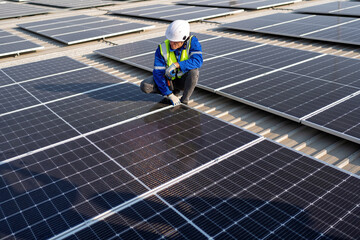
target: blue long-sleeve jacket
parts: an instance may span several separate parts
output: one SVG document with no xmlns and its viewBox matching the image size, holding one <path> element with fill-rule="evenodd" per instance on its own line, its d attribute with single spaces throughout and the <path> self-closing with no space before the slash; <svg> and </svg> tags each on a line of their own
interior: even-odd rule
<svg viewBox="0 0 360 240">
<path fill-rule="evenodd" d="M 168 88 L 166 78 L 165 80 L 165 75 L 166 63 L 163 57 L 160 52 L 160 48 L 158 47 L 155 53 L 153 76 L 155 82 L 160 92 L 164 95 L 168 95 L 173 92 Z M 181 71 L 185 73 L 193 69 L 199 68 L 202 66 L 203 60 L 202 54 L 198 54 L 203 52 L 201 46 L 197 38 L 194 35 L 191 40 L 191 44 L 189 52 L 189 59 L 184 61 L 179 62 L 180 67 Z M 175 50 L 175 54 L 177 58 L 184 48 L 184 44 L 181 48 Z M 197 54 L 190 54 L 195 51 Z"/>
</svg>

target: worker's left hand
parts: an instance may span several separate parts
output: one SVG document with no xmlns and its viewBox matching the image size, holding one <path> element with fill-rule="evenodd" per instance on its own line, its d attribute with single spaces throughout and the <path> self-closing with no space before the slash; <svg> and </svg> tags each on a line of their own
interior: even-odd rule
<svg viewBox="0 0 360 240">
<path fill-rule="evenodd" d="M 174 63 L 172 64 L 166 69 L 165 74 L 167 77 L 167 78 L 172 79 L 170 78 L 175 77 L 176 72 L 176 68 L 177 68 L 175 64 Z"/>
</svg>

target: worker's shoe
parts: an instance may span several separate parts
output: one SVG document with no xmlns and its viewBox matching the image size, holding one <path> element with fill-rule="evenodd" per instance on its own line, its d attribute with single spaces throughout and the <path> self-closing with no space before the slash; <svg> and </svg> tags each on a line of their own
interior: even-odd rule
<svg viewBox="0 0 360 240">
<path fill-rule="evenodd" d="M 188 100 L 185 100 L 182 98 L 181 97 L 180 102 L 186 105 L 188 105 Z"/>
</svg>

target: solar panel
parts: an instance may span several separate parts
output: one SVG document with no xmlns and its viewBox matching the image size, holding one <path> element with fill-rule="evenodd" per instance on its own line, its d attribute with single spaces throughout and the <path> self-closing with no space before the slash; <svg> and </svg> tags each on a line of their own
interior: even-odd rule
<svg viewBox="0 0 360 240">
<path fill-rule="evenodd" d="M 0 57 L 4 56 L 13 55 L 15 54 L 18 55 L 21 53 L 35 51 L 41 49 L 45 48 L 44 47 L 39 45 L 20 37 L 14 35 L 8 32 L 1 30 L 0 31 Z"/>
<path fill-rule="evenodd" d="M 65 239 L 81 239 L 85 238 L 94 239 L 132 239 L 136 238 L 143 239 L 173 238 L 186 239 L 285 239 L 293 238 L 310 239 L 356 239 L 360 231 L 357 224 L 360 198 L 359 178 L 348 174 L 318 161 L 269 141 L 264 140 L 220 162 L 198 172 L 170 186 L 156 194 L 140 200 L 87 225 L 61 236 Z"/>
<path fill-rule="evenodd" d="M 197 0 L 193 1 L 187 1 L 175 2 L 178 4 L 184 5 L 201 6 L 216 7 L 233 8 L 237 9 L 241 8 L 246 9 L 262 9 L 274 7 L 284 5 L 291 4 L 296 2 L 300 2 L 302 0 L 293 0 L 295 1 L 287 0 L 234 0 L 230 1 L 218 0 Z"/>
<path fill-rule="evenodd" d="M 196 7 L 194 6 L 181 6 L 167 5 L 155 4 L 141 7 L 123 9 L 115 10 L 110 11 L 111 14 L 123 15 L 154 19 L 169 21 L 173 21 L 180 18 L 189 22 L 201 20 L 234 14 L 244 11 L 242 10 L 235 10 L 219 8 Z"/>
<path fill-rule="evenodd" d="M 17 17 L 28 16 L 42 14 L 49 13 L 51 10 L 49 8 L 45 8 L 41 7 L 31 6 L 27 4 L 23 4 L 4 2 L 0 2 L 0 19 L 12 18 Z"/>
<path fill-rule="evenodd" d="M 33 4 L 49 6 L 53 7 L 64 8 L 69 8 L 76 9 L 87 8 L 104 6 L 113 5 L 114 3 L 110 1 L 94 0 L 79 0 L 75 1 L 69 0 L 60 0 L 62 1 L 54 0 L 30 0 L 29 3 Z"/>
<path fill-rule="evenodd" d="M 360 121 L 359 123 L 360 111 L 359 102 L 360 98 L 358 94 L 354 96 L 312 116 L 303 120 L 303 124 L 334 134 L 343 138 L 348 139 L 357 143 L 360 143 Z"/>
<path fill-rule="evenodd" d="M 23 24 L 19 24 L 18 26 L 29 31 L 31 31 L 41 35 L 49 37 L 69 45 L 113 36 L 140 31 L 155 27 L 150 25 L 113 20 L 107 18 L 87 16 L 85 15 L 80 15 L 78 16 L 54 19 L 47 21 L 42 21 Z"/>
<path fill-rule="evenodd" d="M 360 45 L 360 42 L 357 37 L 360 33 L 360 19 L 347 17 L 325 16 L 301 14 L 283 13 L 274 14 L 230 23 L 223 24 L 220 26 L 231 29 L 248 31 L 286 36 L 317 40 L 347 44 Z"/>
<path fill-rule="evenodd" d="M 319 14 L 329 15 L 344 16 L 359 17 L 360 15 L 360 3 L 358 2 L 352 1 L 338 1 L 336 2 L 332 2 L 318 5 L 304 8 L 297 9 L 294 11 L 302 13 Z"/>
<path fill-rule="evenodd" d="M 0 185 L 1 198 L 0 203 L 2 207 L 17 206 L 2 212 L 0 219 L 1 237 L 30 238 L 50 238 L 83 224 L 102 214 L 140 199 L 152 189 L 197 168 L 214 161 L 229 152 L 259 139 L 258 136 L 204 114 L 188 108 L 184 106 L 160 111 L 137 118 L 112 127 L 74 138 L 38 152 L 32 152 L 20 158 L 0 163 L 0 170 L 2 174 Z M 58 137 L 67 132 L 61 122 L 71 130 L 78 127 L 68 125 L 58 115 L 52 114 L 58 120 L 50 119 L 48 115 L 42 112 L 32 111 L 32 115 L 37 117 L 39 123 L 46 124 L 45 120 L 60 128 Z M 42 105 L 38 110 L 51 112 Z M 24 121 L 33 121 L 27 116 L 22 116 Z M 68 107 L 66 111 L 76 111 L 76 108 Z M 102 120 L 107 121 L 105 115 L 98 115 Z M 126 84 L 121 84 L 135 87 L 140 92 L 137 86 Z M 128 110 L 132 110 L 134 106 L 129 106 Z"/>
</svg>

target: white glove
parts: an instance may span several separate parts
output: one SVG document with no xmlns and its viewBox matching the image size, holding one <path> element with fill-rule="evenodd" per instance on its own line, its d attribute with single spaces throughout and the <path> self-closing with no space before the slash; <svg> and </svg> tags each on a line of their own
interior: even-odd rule
<svg viewBox="0 0 360 240">
<path fill-rule="evenodd" d="M 178 97 L 176 97 L 172 92 L 169 96 L 168 94 L 168 98 L 171 102 L 173 106 L 180 105 L 181 103 Z"/>
<path fill-rule="evenodd" d="M 170 78 L 175 77 L 176 71 L 176 66 L 174 63 L 172 64 L 166 69 L 165 74 L 168 79 L 172 79 Z"/>
</svg>

